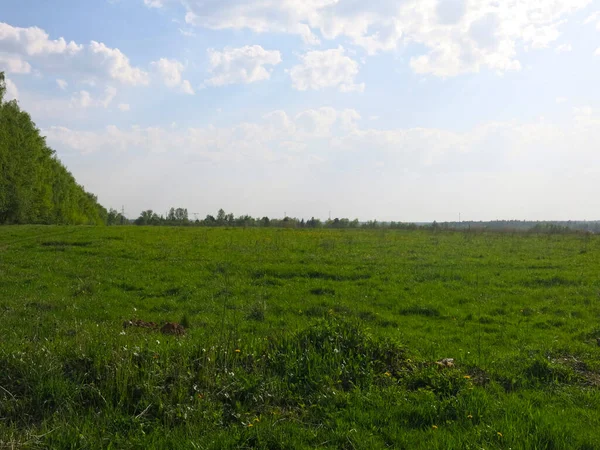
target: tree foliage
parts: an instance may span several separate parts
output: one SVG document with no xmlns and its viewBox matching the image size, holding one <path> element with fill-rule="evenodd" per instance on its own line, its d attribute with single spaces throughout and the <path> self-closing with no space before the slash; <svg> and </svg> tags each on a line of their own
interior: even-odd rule
<svg viewBox="0 0 600 450">
<path fill-rule="evenodd" d="M 97 198 L 83 189 L 56 157 L 55 152 L 47 146 L 45 140 L 27 113 L 21 110 L 16 100 L 4 101 L 6 89 L 4 73 L 0 71 L 0 224 L 104 224 L 107 219 L 107 211 L 97 202 Z"/>
</svg>

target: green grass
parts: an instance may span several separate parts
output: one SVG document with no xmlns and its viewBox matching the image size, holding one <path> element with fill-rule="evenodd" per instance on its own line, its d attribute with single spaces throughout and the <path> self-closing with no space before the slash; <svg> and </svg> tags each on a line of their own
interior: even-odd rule
<svg viewBox="0 0 600 450">
<path fill-rule="evenodd" d="M 503 234 L 376 230 L 209 229 L 121 227 L 0 227 L 0 448 L 157 448 L 161 449 L 284 448 L 568 449 L 597 449 L 600 423 L 600 275 L 600 236 Z M 174 321 L 189 325 L 184 337 L 167 336 L 144 328 L 122 328 L 123 321 L 136 318 L 159 323 Z M 455 367 L 441 368 L 435 361 L 454 357 Z"/>
</svg>

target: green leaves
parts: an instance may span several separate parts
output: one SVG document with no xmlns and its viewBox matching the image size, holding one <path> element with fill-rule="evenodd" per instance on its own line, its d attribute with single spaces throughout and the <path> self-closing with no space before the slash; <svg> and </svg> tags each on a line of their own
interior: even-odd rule
<svg viewBox="0 0 600 450">
<path fill-rule="evenodd" d="M 96 197 L 86 192 L 54 155 L 54 151 L 46 146 L 45 140 L 27 113 L 21 110 L 16 102 L 4 102 L 3 98 L 6 88 L 4 81 L 4 74 L 0 71 L 0 224 L 102 224 L 106 222 L 106 210 L 97 203 Z"/>
</svg>

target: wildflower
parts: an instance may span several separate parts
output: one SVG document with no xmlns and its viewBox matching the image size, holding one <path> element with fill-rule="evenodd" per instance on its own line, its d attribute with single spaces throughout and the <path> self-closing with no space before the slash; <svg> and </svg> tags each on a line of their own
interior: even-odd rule
<svg viewBox="0 0 600 450">
<path fill-rule="evenodd" d="M 242 351 L 240 349 L 236 349 L 235 352 L 235 353 L 239 353 Z"/>
<path fill-rule="evenodd" d="M 391 373 L 388 371 L 387 371 L 383 374 L 386 375 L 384 376 L 391 377 Z"/>
<path fill-rule="evenodd" d="M 246 426 L 251 427 L 255 426 L 251 423 L 250 423 Z"/>
<path fill-rule="evenodd" d="M 466 375 L 462 378 L 466 379 L 470 379 L 472 377 L 468 375 Z"/>
<path fill-rule="evenodd" d="M 438 426 L 434 425 L 432 425 L 433 430 L 434 429 L 438 429 Z"/>
<path fill-rule="evenodd" d="M 499 437 L 503 437 L 503 434 L 501 432 L 497 432 L 497 434 Z"/>
<path fill-rule="evenodd" d="M 470 413 L 467 417 L 468 419 L 472 419 L 473 417 Z"/>
</svg>

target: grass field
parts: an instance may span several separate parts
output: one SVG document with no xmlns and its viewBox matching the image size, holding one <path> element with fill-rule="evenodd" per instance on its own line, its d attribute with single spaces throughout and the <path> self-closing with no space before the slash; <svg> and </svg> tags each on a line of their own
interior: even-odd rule
<svg viewBox="0 0 600 450">
<path fill-rule="evenodd" d="M 116 227 L 0 227 L 0 448 L 147 449 L 296 448 L 559 449 L 596 449 L 600 443 L 600 237 L 587 235 L 485 234 L 423 231 L 236 229 Z M 136 318 L 161 323 L 174 320 L 187 326 L 186 336 L 167 336 L 143 328 L 123 328 L 123 321 Z M 435 364 L 442 358 L 454 358 L 453 368 Z"/>
</svg>

